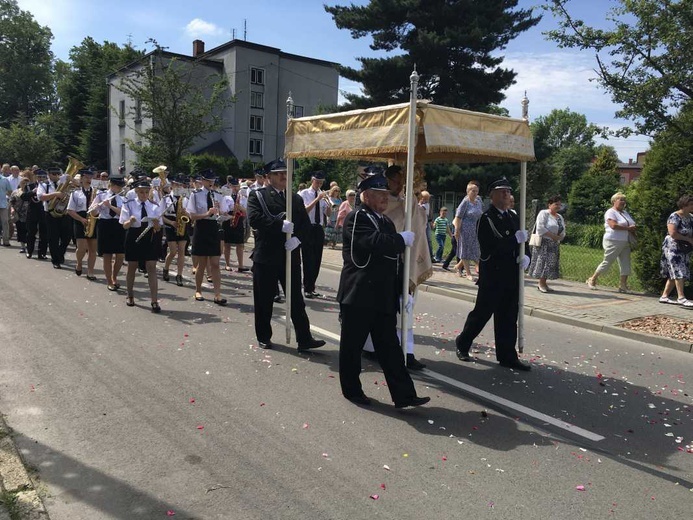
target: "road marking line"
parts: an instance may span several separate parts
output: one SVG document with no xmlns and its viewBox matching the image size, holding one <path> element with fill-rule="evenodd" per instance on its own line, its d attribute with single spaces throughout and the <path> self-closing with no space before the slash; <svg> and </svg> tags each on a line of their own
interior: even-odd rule
<svg viewBox="0 0 693 520">
<path fill-rule="evenodd" d="M 422 373 L 427 376 L 457 388 L 465 392 L 494 403 L 504 408 L 520 413 L 574 434 L 596 442 L 603 441 L 605 437 L 547 415 L 543 413 L 495 395 L 490 393 L 428 369 L 423 369 Z M 339 335 L 317 326 L 311 325 L 311 330 L 323 336 L 338 342 L 341 339 Z"/>
</svg>

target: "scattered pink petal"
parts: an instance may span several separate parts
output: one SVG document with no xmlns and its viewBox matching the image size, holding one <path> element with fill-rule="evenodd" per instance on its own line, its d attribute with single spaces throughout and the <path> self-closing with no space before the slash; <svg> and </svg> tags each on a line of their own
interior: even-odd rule
<svg viewBox="0 0 693 520">
<path fill-rule="evenodd" d="M 204 426 L 202 425 L 198 425 L 197 428 L 199 430 L 203 430 L 204 428 Z"/>
<path fill-rule="evenodd" d="M 390 467 L 388 465 L 384 465 L 383 467 L 386 471 L 390 471 Z"/>
<path fill-rule="evenodd" d="M 579 491 L 585 491 L 585 486 L 583 485 L 578 485 L 577 487 L 576 485 L 576 490 Z"/>
<path fill-rule="evenodd" d="M 174 511 L 170 510 L 168 510 L 166 514 L 168 515 L 166 516 L 172 517 L 170 516 L 175 516 L 176 513 Z"/>
<path fill-rule="evenodd" d="M 380 488 L 384 490 L 386 489 L 386 485 L 383 483 L 381 483 L 380 486 Z"/>
<path fill-rule="evenodd" d="M 304 423 L 302 427 L 304 429 L 308 429 L 309 427 L 308 423 Z"/>
<path fill-rule="evenodd" d="M 195 398 L 190 398 L 189 400 L 190 404 L 194 404 L 196 402 Z"/>
<path fill-rule="evenodd" d="M 443 456 L 441 460 L 443 461 L 447 461 L 447 457 L 445 456 Z"/>
<path fill-rule="evenodd" d="M 329 457 L 328 453 L 322 453 L 322 457 L 324 458 L 328 458 Z"/>
<path fill-rule="evenodd" d="M 261 407 L 265 406 L 265 404 L 266 403 L 262 402 L 260 404 Z"/>
<path fill-rule="evenodd" d="M 372 494 L 374 495 L 370 495 L 370 498 L 374 500 L 378 500 L 380 498 L 378 494 Z"/>
</svg>

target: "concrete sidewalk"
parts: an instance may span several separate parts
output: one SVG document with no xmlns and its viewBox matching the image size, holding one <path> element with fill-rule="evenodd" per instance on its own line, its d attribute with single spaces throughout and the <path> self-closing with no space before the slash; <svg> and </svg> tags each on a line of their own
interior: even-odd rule
<svg viewBox="0 0 693 520">
<path fill-rule="evenodd" d="M 635 331 L 618 326 L 622 322 L 647 316 L 662 315 L 686 321 L 693 321 L 693 310 L 674 305 L 665 305 L 658 302 L 658 297 L 641 294 L 622 294 L 611 288 L 589 289 L 586 284 L 563 280 L 550 281 L 549 285 L 554 291 L 548 294 L 540 293 L 537 289 L 537 280 L 527 279 L 525 283 L 525 315 L 531 316 L 615 335 L 687 352 L 693 352 L 693 343 Z M 472 302 L 476 300 L 477 286 L 464 278 L 459 277 L 455 272 L 443 270 L 440 264 L 434 264 L 434 275 L 418 290 Z M 324 250 L 322 266 L 334 270 L 341 270 L 343 262 L 341 249 L 332 249 L 327 246 Z"/>
</svg>

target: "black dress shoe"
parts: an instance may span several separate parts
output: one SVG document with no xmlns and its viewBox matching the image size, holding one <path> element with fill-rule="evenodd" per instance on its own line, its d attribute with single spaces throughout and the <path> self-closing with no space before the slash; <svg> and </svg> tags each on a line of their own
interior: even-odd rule
<svg viewBox="0 0 693 520">
<path fill-rule="evenodd" d="M 310 291 L 305 293 L 305 298 L 310 299 L 314 299 L 323 297 L 321 296 L 323 295 L 314 291 Z"/>
<path fill-rule="evenodd" d="M 26 253 L 26 257 L 27 259 L 31 259 L 32 258 L 32 254 L 30 253 Z"/>
<path fill-rule="evenodd" d="M 226 306 L 227 302 L 227 299 L 223 298 L 219 298 L 219 299 L 216 298 L 212 301 L 216 304 L 220 306 Z"/>
<path fill-rule="evenodd" d="M 460 342 L 461 335 L 458 335 L 455 340 L 456 348 L 456 354 L 459 360 L 467 362 L 473 361 L 473 359 L 470 355 L 469 348 L 464 348 L 460 346 L 461 340 Z"/>
<path fill-rule="evenodd" d="M 61 265 L 59 264 L 53 264 L 53 268 L 56 269 L 61 269 Z"/>
<path fill-rule="evenodd" d="M 157 302 L 153 303 L 151 303 L 152 313 L 156 313 L 157 314 L 161 312 L 161 308 Z"/>
<path fill-rule="evenodd" d="M 426 365 L 418 361 L 413 354 L 407 354 L 406 359 L 406 367 L 411 370 L 420 370 L 425 369 Z"/>
<path fill-rule="evenodd" d="M 502 367 L 514 369 L 522 371 L 531 371 L 531 365 L 524 361 L 517 359 L 510 361 L 502 361 L 499 363 Z"/>
<path fill-rule="evenodd" d="M 276 295 L 273 300 L 276 303 L 280 303 L 278 304 L 284 303 L 284 299 L 279 295 Z"/>
<path fill-rule="evenodd" d="M 162 274 L 162 279 L 167 282 L 170 280 L 169 271 L 168 269 L 163 269 Z"/>
<path fill-rule="evenodd" d="M 264 349 L 272 349 L 273 347 L 273 345 L 271 341 L 264 342 L 258 341 L 258 344 L 259 348 Z"/>
<path fill-rule="evenodd" d="M 242 267 L 237 269 L 238 272 L 246 272 L 250 271 L 250 268 L 244 267 Z"/>
<path fill-rule="evenodd" d="M 82 274 L 82 270 L 80 269 L 76 269 L 75 267 L 75 273 L 77 276 L 81 276 Z"/>
<path fill-rule="evenodd" d="M 327 343 L 323 340 L 318 340 L 313 338 L 307 342 L 298 344 L 298 351 L 300 352 L 309 350 L 319 348 L 325 345 Z"/>
<path fill-rule="evenodd" d="M 412 398 L 395 404 L 395 408 L 399 409 L 409 407 L 420 406 L 429 402 L 431 397 L 414 397 Z"/>
<path fill-rule="evenodd" d="M 367 406 L 371 405 L 371 401 L 365 394 L 361 394 L 361 395 L 350 397 L 346 397 L 346 399 L 355 404 L 360 405 Z"/>
<path fill-rule="evenodd" d="M 177 286 L 183 286 L 183 279 L 182 275 L 176 275 L 175 279 L 176 281 Z"/>
<path fill-rule="evenodd" d="M 37 258 L 40 260 L 45 260 L 47 259 L 47 255 L 43 254 L 44 255 L 39 254 Z"/>
</svg>

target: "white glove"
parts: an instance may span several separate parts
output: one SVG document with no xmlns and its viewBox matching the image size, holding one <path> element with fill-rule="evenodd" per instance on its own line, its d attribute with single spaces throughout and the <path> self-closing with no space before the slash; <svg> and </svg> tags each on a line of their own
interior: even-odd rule
<svg viewBox="0 0 693 520">
<path fill-rule="evenodd" d="M 525 255 L 524 255 L 521 260 L 520 262 L 522 266 L 522 269 L 525 270 L 527 269 L 530 263 L 530 259 L 529 256 Z"/>
<path fill-rule="evenodd" d="M 516 239 L 518 243 L 522 243 L 527 241 L 528 237 L 529 236 L 527 231 L 525 230 L 517 230 L 515 234 Z"/>
<path fill-rule="evenodd" d="M 294 229 L 294 223 L 290 221 L 284 220 L 283 223 L 282 228 L 282 232 L 287 233 L 293 233 Z"/>
<path fill-rule="evenodd" d="M 404 231 L 399 233 L 402 237 L 404 239 L 405 245 L 410 247 L 413 245 L 415 237 L 415 233 L 411 231 Z"/>
<path fill-rule="evenodd" d="M 301 243 L 299 239 L 296 237 L 292 237 L 286 241 L 285 244 L 285 249 L 288 251 L 292 251 L 298 247 Z"/>
<path fill-rule="evenodd" d="M 413 299 L 411 295 L 408 295 L 407 302 L 405 305 L 405 311 L 410 314 L 412 314 L 411 313 L 413 309 Z"/>
</svg>

